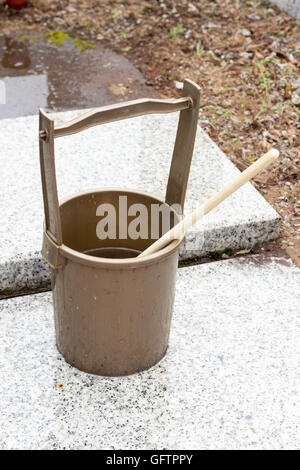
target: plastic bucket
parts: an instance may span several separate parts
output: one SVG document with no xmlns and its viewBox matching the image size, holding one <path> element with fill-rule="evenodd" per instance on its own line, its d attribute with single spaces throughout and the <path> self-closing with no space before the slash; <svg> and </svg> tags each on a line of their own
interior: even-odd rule
<svg viewBox="0 0 300 470">
<path fill-rule="evenodd" d="M 185 81 L 184 91 L 193 99 L 165 100 L 154 100 L 159 112 L 165 112 L 166 105 L 181 112 L 167 191 L 167 202 L 145 193 L 122 189 L 106 189 L 81 193 L 67 199 L 59 205 L 57 195 L 54 159 L 54 138 L 72 133 L 102 122 L 106 112 L 105 121 L 120 119 L 120 107 L 131 110 L 123 117 L 138 115 L 133 111 L 142 101 L 142 115 L 153 111 L 153 100 L 141 100 L 99 109 L 77 120 L 67 124 L 54 129 L 54 123 L 40 110 L 40 154 L 45 213 L 45 224 L 42 254 L 52 268 L 52 283 L 57 347 L 67 362 L 79 369 L 92 374 L 111 376 L 127 375 L 149 368 L 162 359 L 167 350 L 175 291 L 175 282 L 179 248 L 183 239 L 175 240 L 162 250 L 154 254 L 140 258 L 130 256 L 147 248 L 155 240 L 150 229 L 153 224 L 151 207 L 158 205 L 168 213 L 171 227 L 179 221 L 181 215 L 174 210 L 173 204 L 183 206 L 195 135 L 199 104 L 199 88 L 190 81 Z M 118 223 L 120 223 L 119 204 L 120 197 L 126 198 L 127 204 L 141 204 L 147 209 L 149 233 L 147 237 L 133 239 L 128 236 L 120 236 Z M 102 204 L 110 204 L 116 208 L 117 236 L 113 238 L 99 239 L 97 232 L 97 208 Z M 157 231 L 159 237 L 164 233 L 163 219 L 159 217 Z M 126 217 L 127 229 L 131 218 Z M 107 119 L 107 110 L 112 114 Z"/>
</svg>

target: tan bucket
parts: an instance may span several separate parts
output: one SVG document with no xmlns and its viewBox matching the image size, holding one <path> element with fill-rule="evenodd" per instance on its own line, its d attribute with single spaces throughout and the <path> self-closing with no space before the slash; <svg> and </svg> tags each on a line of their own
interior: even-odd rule
<svg viewBox="0 0 300 470">
<path fill-rule="evenodd" d="M 52 283 L 57 347 L 67 362 L 79 369 L 89 373 L 108 376 L 128 375 L 149 368 L 161 360 L 167 351 L 174 297 L 179 248 L 183 238 L 174 241 L 157 253 L 140 258 L 131 256 L 147 248 L 155 239 L 150 236 L 146 239 L 119 238 L 119 229 L 115 239 L 99 240 L 96 230 L 98 219 L 95 211 L 102 203 L 111 204 L 116 208 L 116 220 L 119 220 L 119 198 L 125 195 L 129 204 L 141 203 L 147 208 L 149 216 L 148 225 L 151 226 L 151 208 L 153 204 L 162 205 L 170 215 L 171 226 L 178 222 L 181 216 L 172 206 L 176 204 L 183 208 L 198 119 L 200 88 L 189 80 L 184 80 L 183 98 L 171 100 L 143 99 L 100 108 L 63 125 L 54 127 L 54 122 L 40 109 L 40 157 L 45 215 L 45 224 L 42 254 L 52 269 Z M 54 153 L 54 138 L 69 135 L 99 124 L 150 113 L 167 113 L 180 110 L 180 115 L 165 201 L 148 194 L 131 190 L 107 189 L 82 193 L 69 198 L 59 205 L 57 193 Z M 159 221 L 159 237 L 164 233 L 161 219 Z"/>
</svg>

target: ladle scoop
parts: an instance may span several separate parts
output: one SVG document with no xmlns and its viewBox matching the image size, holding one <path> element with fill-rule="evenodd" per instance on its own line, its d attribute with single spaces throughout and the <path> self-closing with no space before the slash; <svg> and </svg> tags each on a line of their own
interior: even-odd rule
<svg viewBox="0 0 300 470">
<path fill-rule="evenodd" d="M 278 150 L 274 149 L 271 149 L 259 159 L 222 188 L 222 189 L 209 199 L 201 206 L 185 217 L 177 224 L 173 228 L 167 232 L 159 239 L 151 245 L 138 256 L 141 257 L 154 253 L 166 246 L 172 241 L 180 237 L 192 226 L 205 215 L 217 206 L 229 196 L 236 191 L 243 185 L 254 177 L 278 158 L 279 154 Z"/>
</svg>

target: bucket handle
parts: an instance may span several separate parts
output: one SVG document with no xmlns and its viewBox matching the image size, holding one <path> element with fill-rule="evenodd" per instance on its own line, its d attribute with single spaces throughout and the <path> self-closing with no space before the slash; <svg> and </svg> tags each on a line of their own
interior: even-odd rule
<svg viewBox="0 0 300 470">
<path fill-rule="evenodd" d="M 200 87 L 190 80 L 185 79 L 183 85 L 182 98 L 162 100 L 158 99 L 141 99 L 102 107 L 87 113 L 62 125 L 54 126 L 54 122 L 41 108 L 39 114 L 39 133 L 41 178 L 42 182 L 45 218 L 45 230 L 48 237 L 58 246 L 62 244 L 62 231 L 56 179 L 54 145 L 54 138 L 70 135 L 81 131 L 93 126 L 105 123 L 148 114 L 160 114 L 180 111 L 180 115 L 178 125 L 166 193 L 166 203 L 170 205 L 177 204 L 183 209 L 187 184 L 194 147 L 200 102 Z"/>
</svg>

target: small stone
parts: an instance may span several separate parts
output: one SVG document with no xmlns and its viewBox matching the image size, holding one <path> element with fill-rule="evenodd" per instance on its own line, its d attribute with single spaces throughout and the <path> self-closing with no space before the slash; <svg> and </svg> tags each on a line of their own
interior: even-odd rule
<svg viewBox="0 0 300 470">
<path fill-rule="evenodd" d="M 287 245 L 291 247 L 295 246 L 294 245 L 294 243 L 292 242 L 288 242 Z"/>
<path fill-rule="evenodd" d="M 199 12 L 198 8 L 194 5 L 191 3 L 189 3 L 188 6 L 188 12 L 191 13 L 198 14 Z"/>
<path fill-rule="evenodd" d="M 240 57 L 243 59 L 247 60 L 252 58 L 253 54 L 252 52 L 241 52 Z"/>
<path fill-rule="evenodd" d="M 224 259 L 229 259 L 230 258 L 229 255 L 228 255 L 224 253 L 224 254 L 221 255 L 221 258 Z"/>
<path fill-rule="evenodd" d="M 254 13 L 249 15 L 248 14 L 247 18 L 253 21 L 258 21 L 262 18 L 260 16 Z"/>
<path fill-rule="evenodd" d="M 71 13 L 76 12 L 77 10 L 74 6 L 70 5 L 68 6 L 67 6 L 66 10 Z"/>
<path fill-rule="evenodd" d="M 183 90 L 183 82 L 180 82 L 175 80 L 174 83 L 174 84 L 176 88 L 181 90 L 182 88 Z"/>
<path fill-rule="evenodd" d="M 300 87 L 299 89 L 292 93 L 291 100 L 294 105 L 300 105 Z"/>
<path fill-rule="evenodd" d="M 212 22 L 206 22 L 208 23 L 204 23 L 202 26 L 202 27 L 207 28 L 221 28 L 221 26 Z"/>
<path fill-rule="evenodd" d="M 247 29 L 242 29 L 238 31 L 240 34 L 246 37 L 247 37 L 251 36 L 251 32 Z"/>
<path fill-rule="evenodd" d="M 61 18 L 58 17 L 54 17 L 54 21 L 58 24 L 61 25 L 65 24 L 65 21 Z"/>
<path fill-rule="evenodd" d="M 300 89 L 300 78 L 299 78 L 295 80 L 294 79 L 291 83 L 291 86 L 292 90 Z"/>
<path fill-rule="evenodd" d="M 102 34 L 98 34 L 96 37 L 97 40 L 102 40 L 106 38 L 102 35 Z"/>
</svg>

